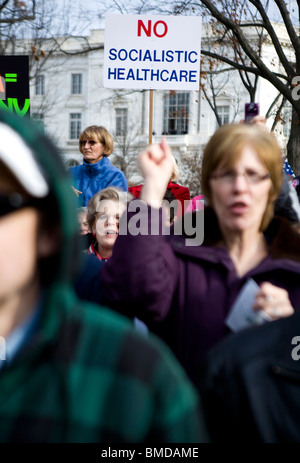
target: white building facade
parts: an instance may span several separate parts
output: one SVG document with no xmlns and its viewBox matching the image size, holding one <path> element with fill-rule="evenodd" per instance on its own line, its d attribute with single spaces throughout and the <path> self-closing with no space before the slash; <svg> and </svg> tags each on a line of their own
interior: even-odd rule
<svg viewBox="0 0 300 463">
<path fill-rule="evenodd" d="M 52 53 L 41 68 L 41 72 L 31 80 L 30 93 L 31 104 L 30 111 L 31 117 L 40 122 L 59 148 L 66 163 L 82 162 L 82 156 L 78 148 L 78 138 L 82 130 L 90 125 L 103 125 L 114 136 L 115 146 L 113 162 L 120 167 L 119 159 L 125 155 L 132 162 L 140 150 L 148 144 L 150 136 L 153 142 L 159 142 L 164 133 L 172 149 L 174 155 L 180 164 L 186 156 L 199 155 L 209 138 L 217 127 L 217 120 L 201 89 L 197 91 L 171 91 L 153 90 L 153 135 L 149 134 L 149 112 L 150 90 L 116 90 L 103 88 L 104 42 L 104 30 L 93 30 L 89 37 L 64 40 L 63 51 Z M 236 72 L 231 72 L 226 82 L 221 84 L 216 83 L 218 113 L 223 123 L 238 122 L 244 118 L 244 104 L 250 99 Z M 258 79 L 257 100 L 259 104 L 263 115 L 278 92 L 264 79 Z M 287 126 L 279 128 L 277 134 L 283 147 L 286 142 L 288 134 Z M 266 45 L 265 59 L 271 62 L 275 56 L 272 48 Z M 140 179 L 133 174 L 134 168 L 127 172 L 127 177 L 130 183 L 134 183 Z M 271 127 L 273 121 L 271 117 L 268 123 Z M 95 51 L 88 51 L 92 46 Z"/>
</svg>

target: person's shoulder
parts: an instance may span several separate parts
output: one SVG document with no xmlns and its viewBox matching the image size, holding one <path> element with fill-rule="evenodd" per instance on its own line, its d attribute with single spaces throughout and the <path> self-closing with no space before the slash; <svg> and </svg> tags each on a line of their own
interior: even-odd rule
<svg viewBox="0 0 300 463">
<path fill-rule="evenodd" d="M 81 321 L 90 330 L 96 330 L 107 331 L 107 333 L 111 333 L 112 336 L 116 336 L 119 332 L 120 335 L 125 335 L 127 331 L 131 329 L 133 323 L 128 319 L 117 313 L 112 310 L 104 305 L 91 303 L 92 302 L 83 302 L 84 306 L 84 315 Z"/>
<path fill-rule="evenodd" d="M 110 363 L 117 362 L 122 369 L 128 369 L 128 374 L 138 372 L 144 378 L 145 382 L 161 382 L 163 378 L 177 381 L 185 383 L 185 387 L 189 390 L 190 384 L 183 369 L 176 359 L 167 345 L 152 333 L 148 333 L 147 336 L 135 329 L 132 321 L 107 307 L 96 304 L 81 301 L 77 313 L 78 322 L 81 324 L 82 340 L 84 355 L 90 355 L 90 351 L 96 352 L 105 349 L 107 359 L 110 358 Z M 194 393 L 192 386 L 190 393 Z"/>
<path fill-rule="evenodd" d="M 125 175 L 122 170 L 117 167 L 114 165 L 112 163 L 108 157 L 106 156 L 102 158 L 101 163 L 107 170 L 108 173 L 110 173 L 115 176 L 124 177 L 125 179 Z"/>
<path fill-rule="evenodd" d="M 279 259 L 277 258 L 285 259 L 299 263 L 300 261 L 300 234 L 298 230 L 298 222 L 291 223 L 291 221 L 284 217 L 279 215 L 274 217 L 267 228 L 264 233 L 266 239 L 269 245 L 269 252 L 270 256 L 274 259 Z"/>
<path fill-rule="evenodd" d="M 99 260 L 95 255 L 89 254 L 87 250 L 83 250 L 82 253 L 82 262 L 74 281 L 74 289 L 79 299 L 100 303 L 102 299 L 102 283 L 100 275 L 100 270 L 104 264 L 104 262 Z"/>
<path fill-rule="evenodd" d="M 106 307 L 92 304 L 80 303 L 81 309 L 77 310 L 80 314 L 78 321 L 81 327 L 79 338 L 79 342 L 76 347 L 76 357 L 73 362 L 77 364 L 77 369 L 85 371 L 86 367 L 94 372 L 93 379 L 93 387 L 101 386 L 104 376 L 113 386 L 121 391 L 125 387 L 134 392 L 137 403 L 147 404 L 151 407 L 157 422 L 151 426 L 151 431 L 155 436 L 158 431 L 162 434 L 158 437 L 163 442 L 179 442 L 181 438 L 186 442 L 203 442 L 208 440 L 205 425 L 199 412 L 201 406 L 199 396 L 195 387 L 169 347 L 160 339 L 150 332 L 146 336 L 135 328 L 132 321 Z M 74 311 L 70 315 L 74 321 Z"/>
<path fill-rule="evenodd" d="M 137 337 L 131 320 L 124 316 L 114 311 L 108 307 L 99 303 L 96 303 L 81 299 L 77 299 L 75 303 L 69 312 L 73 319 L 77 319 L 78 324 L 82 326 L 85 332 L 94 333 L 103 334 L 109 338 L 118 342 L 120 338 L 125 337 L 132 334 L 134 339 Z M 96 272 L 98 272 L 101 266 L 95 265 Z M 100 265 L 104 264 L 99 262 Z M 139 335 L 137 339 L 139 340 Z"/>
<path fill-rule="evenodd" d="M 231 334 L 213 348 L 208 354 L 203 365 L 205 369 L 209 368 L 210 372 L 214 374 L 225 373 L 230 375 L 242 370 L 244 370 L 258 362 L 262 364 L 275 356 L 277 351 L 281 356 L 282 352 L 283 339 L 286 338 L 286 346 L 289 350 L 291 339 L 288 334 L 291 328 L 297 326 L 300 322 L 300 313 L 296 313 L 291 317 L 281 319 L 245 329 L 239 332 Z"/>
<path fill-rule="evenodd" d="M 68 172 L 72 175 L 73 175 L 80 171 L 81 169 L 82 171 L 83 164 L 78 164 L 80 165 L 73 166 L 68 168 Z"/>
<path fill-rule="evenodd" d="M 141 184 L 139 185 L 134 185 L 129 187 L 128 190 L 134 197 L 135 198 L 139 198 L 139 196 L 140 196 L 143 185 Z"/>
<path fill-rule="evenodd" d="M 181 192 L 180 193 L 184 192 L 189 194 L 190 196 L 190 192 L 189 188 L 179 184 L 173 182 L 169 182 L 168 187 L 168 189 L 172 191 L 174 195 L 175 197 L 176 195 L 176 191 L 177 193 Z"/>
<path fill-rule="evenodd" d="M 105 305 L 83 302 L 84 308 L 83 314 L 81 321 L 88 330 L 97 332 L 98 333 L 105 333 L 105 335 L 124 347 L 124 343 L 132 343 L 140 346 L 144 345 L 147 350 L 154 352 L 161 349 L 160 342 L 160 340 L 153 335 L 149 342 L 149 337 L 145 338 L 145 336 L 138 332 L 134 327 L 132 320 L 116 312 Z M 122 338 L 123 342 L 119 343 Z"/>
<path fill-rule="evenodd" d="M 112 166 L 113 169 L 112 170 L 116 175 L 125 179 L 126 178 L 124 172 L 120 169 L 117 167 L 113 165 Z"/>
</svg>

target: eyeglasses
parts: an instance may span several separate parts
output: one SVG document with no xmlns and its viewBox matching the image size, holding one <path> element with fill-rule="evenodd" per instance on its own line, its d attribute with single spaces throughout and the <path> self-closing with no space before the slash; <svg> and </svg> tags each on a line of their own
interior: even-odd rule
<svg viewBox="0 0 300 463">
<path fill-rule="evenodd" d="M 33 206 L 35 205 L 37 200 L 33 198 L 29 199 L 24 198 L 21 194 L 14 192 L 7 195 L 0 194 L 0 217 L 2 217 L 9 214 L 26 207 Z"/>
<path fill-rule="evenodd" d="M 88 145 L 93 146 L 97 143 L 98 143 L 97 141 L 93 140 L 82 140 L 79 142 L 80 146 L 85 146 L 85 144 L 90 144 Z"/>
<path fill-rule="evenodd" d="M 238 173 L 232 170 L 227 170 L 229 171 L 225 171 L 213 174 L 211 177 L 212 179 L 216 180 L 225 185 L 232 185 L 235 181 L 238 176 L 243 176 L 248 184 L 251 185 L 255 185 L 260 183 L 264 181 L 265 180 L 270 178 L 270 174 L 269 173 L 262 175 L 257 172 L 253 171 L 250 170 L 243 173 Z"/>
</svg>

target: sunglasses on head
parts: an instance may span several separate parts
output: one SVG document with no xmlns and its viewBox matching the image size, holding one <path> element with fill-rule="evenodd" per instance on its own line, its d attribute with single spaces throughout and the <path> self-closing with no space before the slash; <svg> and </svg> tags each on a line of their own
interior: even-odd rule
<svg viewBox="0 0 300 463">
<path fill-rule="evenodd" d="M 34 198 L 25 198 L 19 193 L 14 192 L 5 195 L 1 193 L 0 194 L 0 217 L 2 217 L 9 214 L 27 207 L 34 206 L 36 206 L 38 200 Z"/>
</svg>

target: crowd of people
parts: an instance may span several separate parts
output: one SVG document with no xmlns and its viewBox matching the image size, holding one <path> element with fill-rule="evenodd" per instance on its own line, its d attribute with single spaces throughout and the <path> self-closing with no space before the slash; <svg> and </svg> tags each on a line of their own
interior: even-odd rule
<svg viewBox="0 0 300 463">
<path fill-rule="evenodd" d="M 130 187 L 123 172 L 108 160 L 113 151 L 113 138 L 105 127 L 93 125 L 84 129 L 79 138 L 79 149 L 83 156 L 82 163 L 66 171 L 57 147 L 28 120 L 0 111 L 0 133 L 3 141 L 0 154 L 0 335 L 5 341 L 5 359 L 0 361 L 0 419 L 0 442 L 196 443 L 219 442 L 300 442 L 300 428 L 297 421 L 300 370 L 297 346 L 300 342 L 300 205 L 295 187 L 284 172 L 282 153 L 274 135 L 255 122 L 223 125 L 210 138 L 203 153 L 199 194 L 192 198 L 188 187 L 180 184 L 178 166 L 165 138 L 141 151 L 137 160 L 144 184 Z"/>
</svg>

